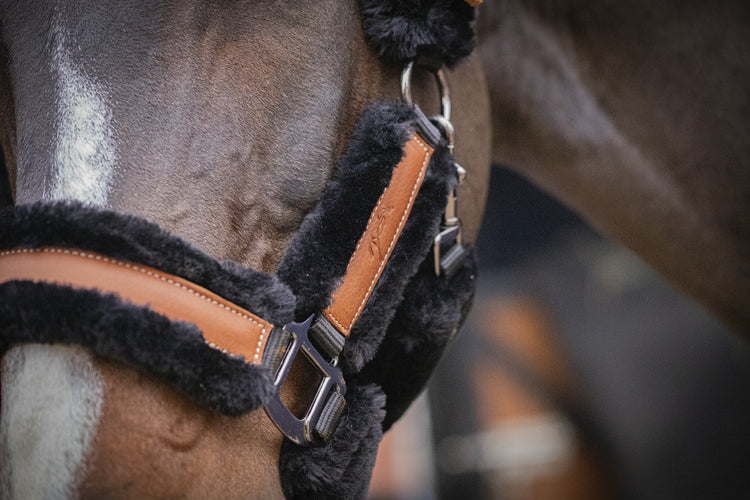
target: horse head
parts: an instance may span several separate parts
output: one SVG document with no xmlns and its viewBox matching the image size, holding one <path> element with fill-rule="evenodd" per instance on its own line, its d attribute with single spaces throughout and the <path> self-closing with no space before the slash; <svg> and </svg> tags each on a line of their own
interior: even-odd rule
<svg viewBox="0 0 750 500">
<path fill-rule="evenodd" d="M 120 2 L 1 2 L 2 45 L 0 49 L 0 139 L 15 205 L 72 199 L 90 206 L 147 219 L 218 261 L 230 260 L 257 271 L 274 273 L 306 214 L 314 207 L 343 154 L 362 111 L 375 101 L 399 101 L 402 63 L 380 57 L 363 34 L 360 7 L 354 2 L 319 0 L 286 6 L 276 2 Z M 260 409 L 238 416 L 222 415 L 202 407 L 153 376 L 80 347 L 26 344 L 9 347 L 2 360 L 2 416 L 0 427 L 0 492 L 17 498 L 122 497 L 269 498 L 282 496 L 278 462 L 283 436 Z M 468 170 L 467 182 L 459 188 L 466 240 L 475 238 L 483 205 L 489 154 L 488 100 L 479 62 L 469 58 L 447 74 L 453 90 L 453 122 L 458 139 L 456 158 Z M 417 103 L 439 102 L 430 75 L 415 75 L 414 92 Z M 286 405 L 293 407 L 304 399 L 306 370 L 293 373 Z M 421 6 L 409 4 L 410 16 L 431 10 L 433 1 Z M 382 2 L 359 2 L 364 10 Z M 437 9 L 452 2 L 434 2 Z"/>
</svg>

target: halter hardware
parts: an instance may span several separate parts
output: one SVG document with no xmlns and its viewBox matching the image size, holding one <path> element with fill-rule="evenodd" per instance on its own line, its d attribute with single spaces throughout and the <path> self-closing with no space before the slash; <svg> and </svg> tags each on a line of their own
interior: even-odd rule
<svg viewBox="0 0 750 500">
<path fill-rule="evenodd" d="M 457 191 L 455 187 L 448 195 L 444 214 L 440 230 L 433 240 L 434 271 L 437 276 L 444 275 L 451 277 L 461 266 L 467 253 L 462 241 L 462 224 L 457 215 Z M 455 130 L 450 120 L 451 114 L 451 104 L 449 86 L 442 67 L 437 68 L 417 65 L 418 67 L 431 72 L 435 79 L 440 95 L 440 114 L 429 116 L 430 120 L 441 132 L 448 143 L 448 149 L 453 156 L 455 148 Z M 412 60 L 407 63 L 402 72 L 400 81 L 402 99 L 411 108 L 415 107 L 411 91 L 411 78 L 416 61 Z M 459 184 L 463 183 L 466 175 L 466 170 L 454 161 Z M 447 251 L 442 251 L 447 246 Z"/>
<path fill-rule="evenodd" d="M 267 351 L 280 360 L 274 376 L 274 385 L 276 392 L 265 408 L 268 415 L 280 431 L 288 438 L 299 445 L 320 444 L 325 443 L 336 428 L 345 406 L 346 385 L 341 371 L 338 367 L 338 355 L 331 358 L 325 356 L 311 341 L 309 333 L 315 334 L 318 329 L 318 321 L 312 330 L 313 314 L 307 320 L 301 323 L 292 322 L 286 325 L 282 329 L 276 328 L 272 334 L 274 341 L 270 339 Z M 296 417 L 284 404 L 280 398 L 280 391 L 290 372 L 294 361 L 301 351 L 311 365 L 317 369 L 322 378 L 312 402 L 302 418 Z M 277 344 L 272 347 L 271 342 Z"/>
</svg>

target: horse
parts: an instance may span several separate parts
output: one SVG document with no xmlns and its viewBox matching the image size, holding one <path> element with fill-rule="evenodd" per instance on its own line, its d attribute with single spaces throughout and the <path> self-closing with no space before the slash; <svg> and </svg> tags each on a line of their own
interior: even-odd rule
<svg viewBox="0 0 750 500">
<path fill-rule="evenodd" d="M 750 144 L 750 112 L 747 89 L 750 78 L 750 52 L 749 11 L 744 2 L 730 1 L 710 9 L 698 2 L 663 2 L 657 5 L 643 1 L 580 3 L 569 2 L 551 3 L 510 0 L 485 3 L 479 21 L 479 46 L 491 94 L 493 123 L 493 160 L 511 167 L 579 213 L 598 231 L 623 243 L 681 289 L 691 295 L 733 329 L 745 335 L 750 331 L 750 228 L 746 215 L 750 202 L 750 172 L 746 167 Z"/>
<path fill-rule="evenodd" d="M 150 220 L 214 258 L 270 273 L 276 269 L 296 229 L 318 199 L 363 109 L 375 101 L 400 100 L 401 64 L 382 60 L 364 38 L 357 3 L 328 0 L 281 5 L 277 2 L 156 2 L 145 4 L 126 0 L 114 3 L 80 2 L 1 2 L 2 44 L 0 48 L 0 138 L 14 203 L 21 206 L 40 201 L 73 200 Z M 203 409 L 151 376 L 78 347 L 29 344 L 11 347 L 2 357 L 2 415 L 0 427 L 0 489 L 3 497 L 44 498 L 274 498 L 283 497 L 278 467 L 282 435 L 261 410 L 232 418 Z M 489 101 L 480 61 L 474 56 L 448 73 L 457 141 L 456 157 L 469 174 L 458 192 L 465 240 L 473 241 L 479 228 L 489 165 Z M 430 75 L 414 75 L 414 100 L 428 108 L 439 98 Z M 303 396 L 293 392 L 290 407 Z"/>
<path fill-rule="evenodd" d="M 398 98 L 398 65 L 382 63 L 365 43 L 355 4 L 322 0 L 283 10 L 276 2 L 138 5 L 124 0 L 114 5 L 2 3 L 1 140 L 15 203 L 74 198 L 150 219 L 216 257 L 272 272 L 296 228 L 317 197 L 359 113 L 372 100 Z M 472 57 L 450 73 L 457 135 L 456 159 L 470 172 L 459 196 L 468 241 L 478 230 L 489 159 L 490 102 L 492 106 L 492 159 L 519 171 L 578 211 L 602 232 L 620 240 L 741 332 L 750 331 L 749 263 L 750 237 L 744 215 L 750 196 L 750 176 L 741 162 L 748 151 L 748 8 L 738 1 L 707 8 L 696 3 L 603 2 L 592 4 L 504 1 L 483 4 L 478 22 L 481 61 Z M 3 464 L 13 447 L 8 426 L 23 424 L 45 455 L 34 478 L 50 478 L 39 488 L 54 488 L 49 495 L 108 496 L 281 496 L 275 463 L 282 438 L 259 411 L 231 420 L 201 410 L 149 377 L 76 348 L 25 346 L 12 348 L 3 358 Z M 61 401 L 52 381 L 75 387 L 76 401 Z M 434 100 L 427 81 L 420 81 L 419 102 Z"/>
</svg>

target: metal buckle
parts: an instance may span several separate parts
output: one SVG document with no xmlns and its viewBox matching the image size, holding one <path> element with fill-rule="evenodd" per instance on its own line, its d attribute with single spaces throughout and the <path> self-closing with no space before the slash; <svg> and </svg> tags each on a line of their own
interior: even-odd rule
<svg viewBox="0 0 750 500">
<path fill-rule="evenodd" d="M 434 75 L 440 95 L 441 106 L 440 116 L 450 124 L 451 110 L 451 103 L 449 89 L 445 75 L 443 70 L 440 68 L 435 70 L 429 69 Z M 410 60 L 406 65 L 402 71 L 400 82 L 402 98 L 410 108 L 414 107 L 411 91 L 411 77 L 415 64 L 414 60 Z"/>
<path fill-rule="evenodd" d="M 460 268 L 467 251 L 462 244 L 462 229 L 461 222 L 457 215 L 457 192 L 454 188 L 448 195 L 445 211 L 439 233 L 435 236 L 433 248 L 434 262 L 434 269 L 437 276 L 445 275 L 449 277 Z M 440 130 L 447 141 L 449 151 L 453 156 L 455 147 L 455 130 L 450 120 L 451 112 L 451 105 L 449 88 L 442 68 L 437 69 L 425 68 L 433 73 L 440 93 L 441 109 L 440 114 L 430 116 L 430 120 Z M 402 72 L 401 79 L 401 90 L 402 98 L 410 108 L 414 107 L 411 91 L 411 77 L 415 64 L 413 60 L 407 63 Z M 459 184 L 463 183 L 467 171 L 454 161 Z M 448 251 L 442 253 L 442 246 L 450 244 Z"/>
<path fill-rule="evenodd" d="M 282 359 L 275 375 L 274 382 L 276 392 L 265 408 L 267 413 L 273 422 L 286 437 L 299 445 L 322 444 L 325 440 L 315 433 L 315 428 L 332 391 L 343 397 L 346 391 L 346 385 L 341 370 L 337 366 L 338 356 L 328 361 L 310 341 L 308 335 L 308 330 L 315 315 L 311 315 L 304 323 L 291 322 L 282 328 L 291 335 L 292 339 Z M 297 418 L 283 403 L 280 398 L 280 390 L 287 378 L 293 363 L 300 350 L 307 359 L 319 372 L 323 377 L 315 396 L 303 419 Z"/>
</svg>

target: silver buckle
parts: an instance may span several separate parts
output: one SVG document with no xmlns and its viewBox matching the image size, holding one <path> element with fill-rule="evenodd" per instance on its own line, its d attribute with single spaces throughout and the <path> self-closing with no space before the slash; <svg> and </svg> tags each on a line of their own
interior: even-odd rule
<svg viewBox="0 0 750 500">
<path fill-rule="evenodd" d="M 311 315 L 304 323 L 291 322 L 283 327 L 285 331 L 291 335 L 292 339 L 277 369 L 274 379 L 275 394 L 265 407 L 267 413 L 274 423 L 287 438 L 300 445 L 322 444 L 326 441 L 315 432 L 316 426 L 333 390 L 342 399 L 346 392 L 346 385 L 341 370 L 337 367 L 338 357 L 328 361 L 309 340 L 308 330 L 315 316 Z M 284 405 L 280 398 L 280 390 L 288 376 L 295 358 L 300 351 L 304 354 L 307 359 L 318 371 L 323 377 L 313 400 L 303 418 L 299 419 Z"/>
<path fill-rule="evenodd" d="M 467 253 L 462 241 L 462 226 L 457 214 L 457 192 L 454 188 L 448 195 L 445 211 L 439 233 L 435 236 L 433 245 L 434 267 L 435 274 L 439 276 L 443 275 L 449 278 L 460 268 Z M 447 140 L 449 152 L 454 156 L 455 142 L 455 130 L 450 120 L 451 114 L 451 102 L 448 84 L 443 69 L 427 69 L 434 74 L 440 95 L 440 114 L 431 116 L 430 119 L 442 133 Z M 415 64 L 413 60 L 405 65 L 401 77 L 401 90 L 402 98 L 410 108 L 414 107 L 411 91 L 411 77 Z M 467 171 L 454 161 L 459 184 L 463 183 Z M 442 246 L 449 246 L 447 252 L 442 252 Z"/>
</svg>

